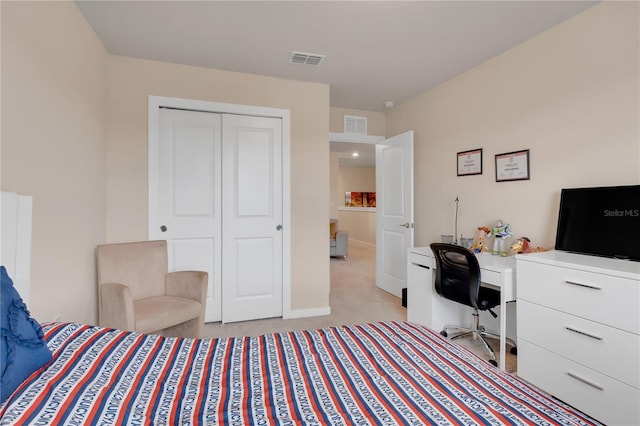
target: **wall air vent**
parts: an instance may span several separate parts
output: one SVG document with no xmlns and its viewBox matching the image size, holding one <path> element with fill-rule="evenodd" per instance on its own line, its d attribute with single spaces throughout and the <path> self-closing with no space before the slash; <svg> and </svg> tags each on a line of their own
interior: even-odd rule
<svg viewBox="0 0 640 426">
<path fill-rule="evenodd" d="M 326 55 L 313 54 L 300 52 L 295 52 L 295 51 L 291 53 L 289 61 L 291 63 L 303 64 L 317 66 L 323 61 Z"/>
<path fill-rule="evenodd" d="M 344 133 L 356 134 L 363 135 L 367 135 L 367 117 L 363 117 L 346 115 L 344 117 Z"/>
</svg>

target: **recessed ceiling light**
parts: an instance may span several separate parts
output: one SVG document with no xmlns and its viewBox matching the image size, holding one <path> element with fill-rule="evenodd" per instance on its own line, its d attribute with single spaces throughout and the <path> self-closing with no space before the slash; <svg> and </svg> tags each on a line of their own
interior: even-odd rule
<svg viewBox="0 0 640 426">
<path fill-rule="evenodd" d="M 359 155 L 359 153 L 357 152 L 353 152 L 352 155 L 352 157 L 358 157 Z"/>
<path fill-rule="evenodd" d="M 393 108 L 395 106 L 395 102 L 390 100 L 391 101 L 386 101 L 384 102 L 384 106 L 387 108 Z"/>
</svg>

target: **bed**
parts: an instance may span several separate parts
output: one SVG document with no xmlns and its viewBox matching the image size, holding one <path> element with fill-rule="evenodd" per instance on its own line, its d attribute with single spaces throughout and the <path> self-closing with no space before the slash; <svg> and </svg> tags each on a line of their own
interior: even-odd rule
<svg viewBox="0 0 640 426">
<path fill-rule="evenodd" d="M 0 424 L 139 424 L 170 425 L 249 424 L 253 425 L 344 424 L 526 424 L 589 425 L 598 423 L 514 376 L 492 366 L 469 351 L 453 344 L 427 328 L 409 322 L 381 322 L 252 337 L 201 339 L 172 338 L 129 332 L 77 323 L 48 323 L 43 325 L 44 339 L 52 354 L 51 360 L 28 377 L 0 407 Z"/>
</svg>

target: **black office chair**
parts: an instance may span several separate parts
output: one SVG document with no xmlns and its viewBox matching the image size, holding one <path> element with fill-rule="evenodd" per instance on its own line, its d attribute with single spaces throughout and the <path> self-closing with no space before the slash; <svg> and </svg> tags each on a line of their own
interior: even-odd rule
<svg viewBox="0 0 640 426">
<path fill-rule="evenodd" d="M 443 297 L 474 308 L 472 328 L 450 325 L 445 325 L 440 334 L 446 337 L 454 330 L 459 334 L 452 335 L 451 340 L 468 336 L 472 336 L 475 340 L 479 339 L 490 354 L 490 363 L 497 366 L 497 361 L 494 351 L 488 344 L 484 337 L 499 339 L 499 335 L 486 331 L 484 326 L 479 325 L 479 316 L 478 311 L 488 311 L 495 319 L 497 315 L 492 309 L 500 304 L 500 291 L 481 286 L 480 267 L 476 256 L 469 250 L 461 246 L 442 243 L 432 243 L 430 246 L 434 254 L 436 262 L 436 273 L 435 284 L 436 292 Z M 512 346 L 511 353 L 516 354 L 515 342 L 507 337 L 506 341 Z"/>
</svg>

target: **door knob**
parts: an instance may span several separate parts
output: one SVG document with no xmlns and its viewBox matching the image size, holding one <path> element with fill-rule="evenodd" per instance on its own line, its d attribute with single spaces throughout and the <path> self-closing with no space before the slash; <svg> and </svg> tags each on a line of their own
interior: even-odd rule
<svg viewBox="0 0 640 426">
<path fill-rule="evenodd" d="M 407 229 L 410 228 L 410 224 L 408 222 L 404 224 L 400 224 L 399 226 L 407 228 Z"/>
<path fill-rule="evenodd" d="M 282 230 L 282 226 L 283 225 L 279 224 L 276 226 L 276 230 L 278 231 Z"/>
<path fill-rule="evenodd" d="M 165 232 L 167 231 L 167 227 L 164 225 L 163 224 L 160 228 L 161 232 Z"/>
</svg>

